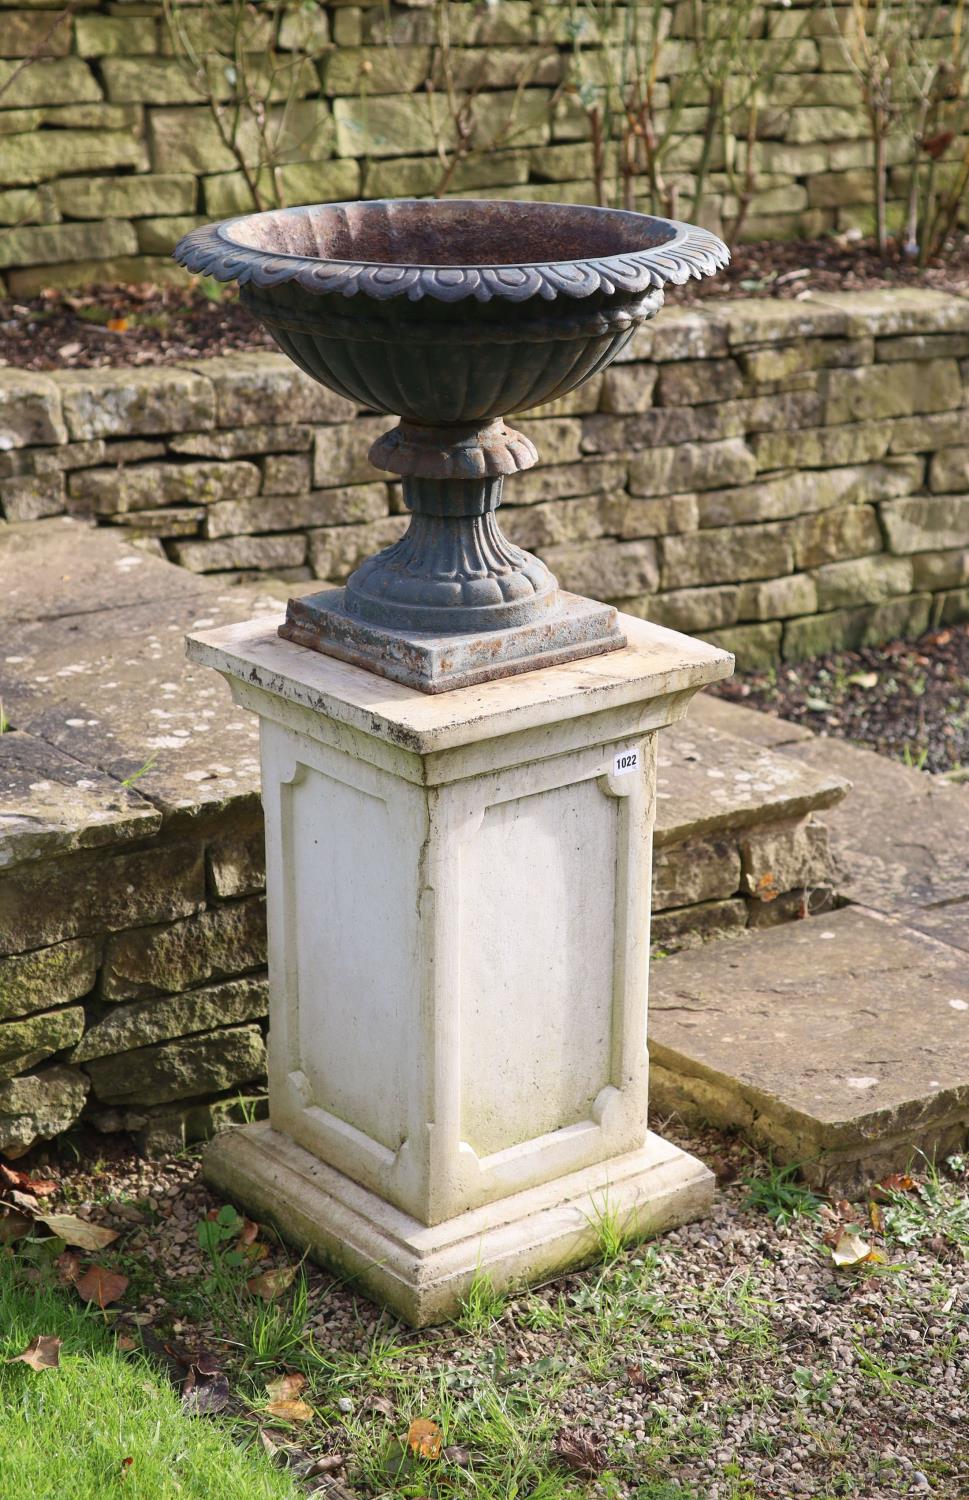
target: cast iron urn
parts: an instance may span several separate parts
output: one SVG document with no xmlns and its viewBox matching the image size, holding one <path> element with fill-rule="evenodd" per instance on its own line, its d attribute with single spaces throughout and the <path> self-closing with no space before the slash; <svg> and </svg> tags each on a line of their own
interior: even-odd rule
<svg viewBox="0 0 969 1500">
<path fill-rule="evenodd" d="M 703 228 L 619 210 L 529 202 L 392 200 L 318 205 L 252 214 L 196 229 L 180 241 L 174 257 L 189 270 L 240 283 L 242 300 L 299 367 L 361 408 L 396 415 L 401 420 L 369 450 L 375 468 L 401 475 L 410 528 L 399 541 L 362 563 L 345 584 L 290 601 L 281 635 L 423 691 L 437 692 L 618 648 L 625 644 L 614 608 L 562 591 L 545 563 L 505 539 L 496 519 L 504 477 L 537 464 L 536 448 L 503 418 L 558 399 L 615 360 L 639 326 L 663 306 L 665 283 L 713 273 L 729 260 L 725 244 Z"/>
</svg>

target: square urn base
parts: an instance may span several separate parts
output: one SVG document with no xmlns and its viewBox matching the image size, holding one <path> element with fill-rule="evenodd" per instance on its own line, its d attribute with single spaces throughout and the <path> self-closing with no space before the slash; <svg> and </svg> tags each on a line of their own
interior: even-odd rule
<svg viewBox="0 0 969 1500">
<path fill-rule="evenodd" d="M 431 1325 L 457 1315 L 476 1276 L 486 1276 L 497 1290 L 514 1288 L 570 1270 L 599 1258 L 599 1224 L 605 1214 L 631 1239 L 647 1237 L 703 1215 L 712 1203 L 714 1175 L 694 1157 L 651 1133 L 641 1148 L 501 1199 L 429 1227 L 326 1164 L 267 1123 L 260 1123 L 223 1133 L 209 1147 L 203 1160 L 206 1180 L 257 1219 L 273 1223 L 284 1239 L 345 1275 L 362 1292 L 387 1305 L 414 1327 Z"/>
<path fill-rule="evenodd" d="M 499 630 L 437 635 L 375 626 L 353 617 L 346 609 L 344 588 L 327 588 L 288 602 L 286 619 L 278 631 L 283 638 L 427 693 L 440 693 L 620 649 L 627 645 L 614 607 L 560 591 L 555 609 L 534 623 Z"/>
</svg>

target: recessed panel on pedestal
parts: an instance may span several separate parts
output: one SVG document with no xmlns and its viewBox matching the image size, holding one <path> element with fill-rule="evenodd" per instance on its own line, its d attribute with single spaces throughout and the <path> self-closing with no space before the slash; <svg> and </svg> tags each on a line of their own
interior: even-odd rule
<svg viewBox="0 0 969 1500">
<path fill-rule="evenodd" d="M 303 765 L 287 794 L 288 873 L 292 878 L 286 940 L 294 948 L 299 989 L 296 1025 L 300 1069 L 307 1078 L 312 1103 L 394 1153 L 406 1135 L 402 1080 L 415 1039 L 416 1000 L 413 980 L 416 919 L 412 895 L 413 877 L 405 862 L 393 856 L 401 841 L 395 813 L 382 796 Z"/>
<path fill-rule="evenodd" d="M 465 842 L 461 856 L 461 1135 L 481 1158 L 592 1118 L 594 1101 L 610 1080 L 614 1019 L 615 959 L 614 937 L 619 801 L 604 795 L 595 778 L 487 806 L 477 831 Z"/>
</svg>

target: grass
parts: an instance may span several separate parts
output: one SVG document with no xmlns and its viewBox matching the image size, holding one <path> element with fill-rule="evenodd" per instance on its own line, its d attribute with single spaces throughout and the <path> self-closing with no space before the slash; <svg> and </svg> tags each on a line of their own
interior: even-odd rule
<svg viewBox="0 0 969 1500">
<path fill-rule="evenodd" d="M 897 1244 L 914 1249 L 925 1241 L 939 1239 L 969 1256 L 969 1201 L 964 1180 L 967 1164 L 964 1157 L 950 1157 L 947 1161 L 950 1170 L 963 1176 L 962 1182 L 942 1175 L 934 1162 L 927 1162 L 924 1178 L 910 1191 L 891 1191 L 885 1213 L 886 1231 Z"/>
<path fill-rule="evenodd" d="M 35 1371 L 22 1363 L 0 1363 L 0 1486 L 5 1500 L 178 1500 L 296 1500 L 297 1492 L 290 1477 L 273 1467 L 260 1450 L 236 1446 L 227 1425 L 214 1418 L 193 1419 L 183 1415 L 176 1392 L 142 1357 L 119 1353 L 109 1320 L 52 1285 L 27 1283 L 18 1262 L 8 1254 L 0 1257 L 0 1359 L 11 1360 L 40 1333 L 62 1338 L 59 1368 Z"/>
<path fill-rule="evenodd" d="M 776 1166 L 772 1159 L 768 1159 L 762 1172 L 744 1177 L 743 1182 L 748 1191 L 743 1207 L 764 1212 L 778 1225 L 787 1225 L 800 1217 L 817 1217 L 822 1199 L 796 1179 L 802 1164 L 794 1163 L 784 1167 Z"/>
</svg>

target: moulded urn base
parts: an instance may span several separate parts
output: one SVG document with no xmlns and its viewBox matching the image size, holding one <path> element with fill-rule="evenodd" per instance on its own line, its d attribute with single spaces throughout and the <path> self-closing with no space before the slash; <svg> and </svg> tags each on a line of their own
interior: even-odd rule
<svg viewBox="0 0 969 1500">
<path fill-rule="evenodd" d="M 329 588 L 288 602 L 286 620 L 278 629 L 281 637 L 427 693 L 438 693 L 620 649 L 627 644 L 614 607 L 557 590 L 553 606 L 537 620 L 497 630 L 431 633 L 401 630 L 363 621 L 347 610 L 347 589 Z"/>
</svg>

